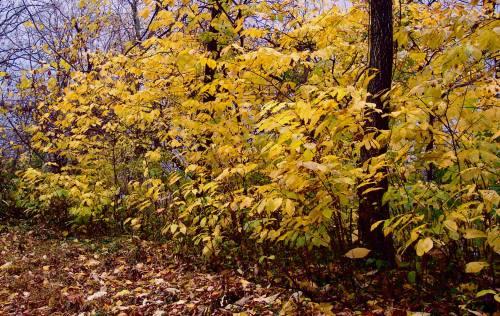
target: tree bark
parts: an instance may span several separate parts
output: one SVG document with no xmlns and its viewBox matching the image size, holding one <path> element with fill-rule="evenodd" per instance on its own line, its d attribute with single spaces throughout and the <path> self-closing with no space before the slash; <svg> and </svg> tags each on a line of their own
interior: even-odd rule
<svg viewBox="0 0 500 316">
<path fill-rule="evenodd" d="M 134 27 L 134 36 L 136 41 L 139 42 L 141 41 L 141 27 L 139 18 L 138 13 L 138 5 L 137 0 L 131 0 L 133 1 L 129 1 L 130 7 L 131 5 L 133 23 Z"/>
<path fill-rule="evenodd" d="M 365 114 L 364 133 L 374 133 L 379 136 L 381 130 L 389 130 L 389 118 L 382 115 L 388 112 L 388 100 L 383 95 L 390 90 L 392 81 L 393 45 L 393 25 L 392 0 L 370 0 L 369 53 L 369 66 L 371 73 L 375 75 L 368 85 L 369 96 L 367 101 L 375 104 L 378 111 L 368 110 Z M 377 221 L 389 218 L 389 209 L 387 205 L 383 205 L 382 200 L 384 194 L 388 188 L 388 181 L 386 175 L 386 170 L 379 170 L 384 174 L 381 179 L 372 179 L 374 183 L 358 188 L 359 206 L 359 212 L 358 229 L 360 241 L 372 250 L 380 254 L 392 264 L 394 260 L 394 249 L 391 237 L 385 238 L 382 232 L 381 225 L 371 232 L 371 225 Z M 360 164 L 370 163 L 371 159 L 387 152 L 387 144 L 383 143 L 379 148 L 371 148 L 361 147 Z M 363 194 L 367 189 L 378 189 Z"/>
<path fill-rule="evenodd" d="M 217 61 L 220 57 L 220 50 L 217 36 L 219 32 L 212 23 L 214 21 L 219 18 L 222 13 L 219 2 L 216 0 L 211 4 L 210 11 L 211 18 L 209 27 L 208 28 L 208 33 L 210 37 L 206 45 L 206 49 L 208 53 L 208 57 Z M 213 134 L 212 130 L 203 132 L 199 141 L 201 145 L 199 148 L 202 151 L 210 147 L 213 143 Z M 210 67 L 206 64 L 204 69 L 203 84 L 209 84 L 215 80 L 216 69 Z M 216 101 L 216 95 L 206 91 L 201 97 L 201 101 L 205 103 Z M 198 109 L 197 114 L 203 112 L 209 115 L 213 118 L 213 112 L 207 109 L 200 111 Z"/>
</svg>

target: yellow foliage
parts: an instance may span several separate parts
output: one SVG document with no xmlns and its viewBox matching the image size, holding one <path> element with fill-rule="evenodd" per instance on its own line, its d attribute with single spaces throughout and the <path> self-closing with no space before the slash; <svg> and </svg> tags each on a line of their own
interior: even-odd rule
<svg viewBox="0 0 500 316">
<path fill-rule="evenodd" d="M 466 12 L 463 6 L 437 7 L 411 3 L 402 12 L 404 23 L 396 26 L 397 53 L 393 86 L 385 115 L 392 118 L 389 131 L 364 131 L 367 113 L 377 110 L 367 101 L 366 40 L 367 11 L 357 4 L 345 12 L 338 7 L 298 23 L 295 6 L 277 3 L 273 9 L 265 5 L 227 5 L 226 12 L 215 17 L 202 7 L 190 7 L 184 2 L 176 13 L 161 9 L 150 26 L 156 33 L 126 54 L 96 52 L 92 58 L 96 65 L 90 72 L 78 71 L 63 59 L 55 66 L 72 74 L 68 85 L 60 88 L 54 76 L 42 83 L 23 78 L 18 88 L 27 90 L 33 85 L 45 85 L 50 93 L 37 105 L 40 113 L 30 130 L 33 149 L 62 160 L 60 168 L 29 168 L 20 174 L 19 198 L 36 209 L 49 210 L 56 199 L 63 199 L 75 218 L 124 222 L 137 230 L 161 231 L 177 240 L 192 242 L 205 257 L 217 256 L 227 244 L 249 241 L 292 248 L 327 248 L 343 255 L 357 240 L 357 190 L 386 176 L 390 187 L 384 198 L 394 217 L 380 224 L 385 235 L 394 237 L 400 253 L 412 246 L 421 257 L 438 244 L 442 246 L 463 239 L 485 244 L 498 253 L 497 223 L 498 193 L 498 79 L 493 76 L 490 61 L 497 54 L 499 21 L 489 19 L 474 10 Z M 387 148 L 387 153 L 359 166 L 360 149 Z M 369 249 L 355 248 L 345 255 L 353 259 L 367 256 Z M 258 17 L 270 24 L 261 27 L 244 23 Z M 152 16 L 150 7 L 141 12 L 142 19 Z"/>
</svg>

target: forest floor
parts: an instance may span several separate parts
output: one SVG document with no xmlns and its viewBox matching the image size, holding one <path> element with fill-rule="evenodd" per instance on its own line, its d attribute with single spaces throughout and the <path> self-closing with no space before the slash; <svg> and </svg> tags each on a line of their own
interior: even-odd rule
<svg viewBox="0 0 500 316">
<path fill-rule="evenodd" d="M 226 270 L 217 273 L 201 268 L 189 261 L 174 256 L 168 246 L 129 237 L 78 239 L 54 230 L 20 224 L 15 226 L 0 226 L 0 315 L 219 315 L 420 315 L 431 315 L 426 313 L 408 313 L 408 304 L 401 300 L 396 303 L 374 299 L 365 303 L 363 310 L 348 308 L 339 301 L 326 304 L 312 302 L 302 292 L 248 281 L 238 271 Z"/>
</svg>

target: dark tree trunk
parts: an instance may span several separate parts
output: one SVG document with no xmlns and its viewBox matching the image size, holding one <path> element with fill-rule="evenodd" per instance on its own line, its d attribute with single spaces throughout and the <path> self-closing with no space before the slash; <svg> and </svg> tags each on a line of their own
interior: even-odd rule
<svg viewBox="0 0 500 316">
<path fill-rule="evenodd" d="M 210 38 L 206 46 L 210 58 L 217 60 L 220 56 L 220 52 L 218 46 L 218 41 L 217 36 L 219 32 L 211 23 L 208 30 Z M 204 83 L 209 83 L 213 81 L 215 76 L 215 70 L 206 65 L 204 71 Z M 217 5 L 213 4 L 210 10 L 211 16 L 212 21 L 217 19 L 221 16 L 221 11 Z M 211 101 L 215 100 L 215 97 L 211 95 L 207 95 L 203 101 L 208 102 L 206 101 Z"/>
<path fill-rule="evenodd" d="M 220 57 L 220 50 L 218 41 L 218 37 L 219 31 L 210 23 L 208 30 L 209 38 L 208 42 L 206 44 L 206 48 L 208 53 L 208 57 L 212 59 L 217 61 Z M 203 133 L 202 132 L 202 136 L 199 140 L 200 144 L 199 150 L 203 151 L 211 146 L 213 142 L 212 138 L 213 134 L 211 131 L 207 131 Z M 216 69 L 210 67 L 206 64 L 204 70 L 203 83 L 208 84 L 212 83 L 215 79 Z M 210 6 L 211 22 L 219 18 L 221 14 L 220 4 L 216 1 Z M 206 91 L 201 97 L 201 102 L 211 102 L 216 100 L 215 94 Z M 213 112 L 206 110 L 201 111 L 197 111 L 197 114 L 203 112 L 209 115 L 213 118 Z"/>
<path fill-rule="evenodd" d="M 429 130 L 429 135 L 430 139 L 425 149 L 425 152 L 430 152 L 434 149 L 435 141 L 434 137 L 433 128 L 435 120 L 435 116 L 431 114 L 429 116 L 429 126 L 431 127 Z M 435 172 L 435 165 L 431 162 L 430 162 L 426 171 L 426 178 L 427 182 L 431 182 L 434 180 Z"/>
<path fill-rule="evenodd" d="M 368 89 L 370 96 L 367 101 L 375 104 L 377 109 L 382 111 L 382 113 L 367 109 L 364 130 L 365 134 L 375 132 L 377 136 L 380 130 L 387 130 L 389 126 L 389 118 L 382 115 L 388 112 L 388 99 L 384 98 L 384 94 L 391 89 L 393 54 L 393 31 L 392 0 L 370 0 L 369 57 L 369 64 L 370 70 L 375 76 L 369 84 Z M 371 232 L 371 225 L 377 221 L 389 218 L 389 210 L 387 206 L 382 204 L 382 198 L 388 187 L 388 181 L 385 175 L 385 170 L 381 170 L 384 174 L 383 178 L 378 180 L 372 179 L 375 183 L 358 188 L 359 204 L 359 215 L 358 228 L 360 241 L 370 249 L 380 254 L 387 260 L 392 263 L 394 259 L 394 250 L 391 237 L 385 238 L 380 227 Z M 387 144 L 381 144 L 380 148 L 361 149 L 360 164 L 364 164 L 387 151 Z M 379 189 L 362 194 L 366 190 L 375 188 Z"/>
</svg>

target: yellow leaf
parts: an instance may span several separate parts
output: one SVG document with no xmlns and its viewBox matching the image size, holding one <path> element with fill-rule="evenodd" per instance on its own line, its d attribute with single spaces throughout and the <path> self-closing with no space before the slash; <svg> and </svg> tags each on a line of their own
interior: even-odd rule
<svg viewBox="0 0 500 316">
<path fill-rule="evenodd" d="M 172 234 L 176 232 L 178 227 L 178 225 L 176 224 L 171 224 L 170 229 Z"/>
<path fill-rule="evenodd" d="M 215 60 L 211 59 L 207 59 L 206 62 L 206 64 L 209 68 L 214 69 L 216 68 L 217 64 L 217 62 Z"/>
<path fill-rule="evenodd" d="M 304 167 L 306 167 L 305 168 L 313 171 L 317 171 L 324 172 L 328 171 L 328 168 L 325 166 L 321 164 L 311 161 L 306 161 L 308 162 L 303 162 L 299 164 Z"/>
<path fill-rule="evenodd" d="M 452 231 L 455 231 L 455 233 L 458 229 L 457 223 L 455 221 L 451 220 L 445 220 L 443 223 L 445 227 Z"/>
<path fill-rule="evenodd" d="M 151 12 L 149 7 L 146 7 L 139 12 L 139 16 L 144 19 L 147 19 L 149 16 Z"/>
<path fill-rule="evenodd" d="M 499 204 L 500 200 L 500 197 L 496 191 L 492 190 L 480 190 L 480 193 L 483 199 L 487 205 L 487 208 L 490 209 L 494 206 Z"/>
<path fill-rule="evenodd" d="M 479 230 L 473 229 L 466 229 L 465 231 L 464 238 L 468 239 L 485 238 L 487 237 L 487 234 L 484 232 Z"/>
<path fill-rule="evenodd" d="M 265 35 L 268 31 L 263 29 L 251 28 L 249 28 L 243 31 L 242 30 L 242 35 L 254 38 L 259 38 Z"/>
<path fill-rule="evenodd" d="M 470 262 L 466 264 L 465 271 L 467 273 L 477 273 L 481 271 L 484 268 L 489 266 L 489 264 L 485 262 Z"/>
<path fill-rule="evenodd" d="M 291 199 L 287 199 L 285 203 L 285 208 L 284 208 L 286 215 L 291 216 L 293 216 L 295 213 L 295 207 L 294 203 Z"/>
<path fill-rule="evenodd" d="M 500 130 L 496 132 L 495 133 L 490 139 L 491 143 L 492 142 L 498 138 L 500 137 Z"/>
<path fill-rule="evenodd" d="M 495 290 L 494 290 L 489 289 L 480 291 L 476 294 L 476 298 L 481 297 L 488 294 L 496 295 L 497 294 Z"/>
<path fill-rule="evenodd" d="M 67 71 L 69 71 L 71 69 L 71 65 L 64 60 L 61 60 L 60 62 L 60 66 L 66 70 Z"/>
<path fill-rule="evenodd" d="M 191 165 L 188 166 L 185 170 L 186 174 L 188 172 L 192 172 L 196 170 L 198 166 L 196 165 L 191 164 Z"/>
<path fill-rule="evenodd" d="M 171 146 L 175 148 L 178 147 L 180 147 L 182 145 L 177 139 L 173 139 L 170 143 Z"/>
<path fill-rule="evenodd" d="M 358 259 L 366 257 L 366 256 L 372 251 L 366 248 L 355 248 L 350 250 L 344 255 L 347 257 L 351 259 Z"/>
<path fill-rule="evenodd" d="M 272 199 L 268 199 L 266 202 L 265 206 L 267 211 L 269 212 L 273 212 L 278 209 L 281 205 L 283 200 L 282 198 L 274 198 Z"/>
<path fill-rule="evenodd" d="M 488 233 L 487 241 L 490 247 L 492 247 L 494 251 L 498 254 L 500 254 L 500 235 L 497 229 L 490 231 Z"/>
<path fill-rule="evenodd" d="M 187 231 L 187 227 L 182 223 L 180 223 L 179 226 L 180 227 L 179 231 L 183 234 L 185 235 Z"/>
<path fill-rule="evenodd" d="M 381 220 L 379 221 L 378 221 L 372 224 L 370 229 L 371 231 L 375 230 L 378 226 L 384 222 L 386 220 Z"/>
<path fill-rule="evenodd" d="M 20 82 L 19 85 L 19 89 L 26 89 L 30 87 L 31 85 L 31 80 L 27 79 L 28 78 L 23 77 Z"/>
<path fill-rule="evenodd" d="M 165 10 L 161 10 L 157 15 L 156 19 L 157 18 L 165 26 L 174 21 L 174 16 L 172 12 L 170 11 Z"/>
<path fill-rule="evenodd" d="M 415 247 L 417 255 L 419 256 L 423 256 L 426 253 L 430 251 L 433 247 L 433 242 L 431 238 L 429 237 L 428 237 L 424 239 L 420 239 L 417 243 Z"/>
<path fill-rule="evenodd" d="M 153 162 L 158 162 L 161 158 L 161 153 L 157 150 L 155 151 L 150 151 L 146 153 L 145 157 L 149 160 Z"/>
</svg>

